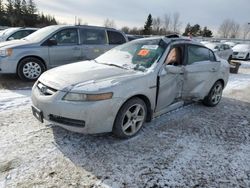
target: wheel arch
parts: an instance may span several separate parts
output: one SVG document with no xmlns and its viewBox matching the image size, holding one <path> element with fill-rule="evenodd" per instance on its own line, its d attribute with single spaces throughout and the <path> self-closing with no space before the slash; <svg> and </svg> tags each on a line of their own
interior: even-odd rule
<svg viewBox="0 0 250 188">
<path fill-rule="evenodd" d="M 219 82 L 223 83 L 222 84 L 224 90 L 225 85 L 225 81 L 222 79 L 218 79 L 215 83 L 219 81 Z"/>
<path fill-rule="evenodd" d="M 22 61 L 23 60 L 27 58 L 35 58 L 40 60 L 43 64 L 45 68 L 45 72 L 47 69 L 46 63 L 44 59 L 38 56 L 34 55 L 27 55 L 29 56 L 25 56 L 21 58 L 18 62 L 16 69 L 16 73 L 18 73 L 18 69 L 20 65 L 20 64 Z"/>
<path fill-rule="evenodd" d="M 151 103 L 149 99 L 146 95 L 141 94 L 137 94 L 135 95 L 134 95 L 130 97 L 122 103 L 118 111 L 119 112 L 122 107 L 125 103 L 133 98 L 138 98 L 142 100 L 143 100 L 146 105 L 147 109 L 147 113 L 146 122 L 150 122 L 152 119 L 153 115 L 153 111 L 151 107 Z"/>
</svg>

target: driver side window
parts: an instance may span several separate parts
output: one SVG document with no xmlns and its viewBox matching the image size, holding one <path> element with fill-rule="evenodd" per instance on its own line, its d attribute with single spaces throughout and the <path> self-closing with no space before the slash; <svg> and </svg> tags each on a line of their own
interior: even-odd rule
<svg viewBox="0 0 250 188">
<path fill-rule="evenodd" d="M 168 53 L 167 57 L 165 61 L 165 65 L 171 65 L 178 66 L 183 65 L 183 47 L 181 46 L 175 46 L 171 48 L 169 53 Z"/>
<path fill-rule="evenodd" d="M 51 39 L 56 40 L 58 46 L 59 45 L 74 45 L 78 44 L 78 34 L 77 29 L 66 29 L 61 31 L 60 31 L 54 35 Z"/>
</svg>

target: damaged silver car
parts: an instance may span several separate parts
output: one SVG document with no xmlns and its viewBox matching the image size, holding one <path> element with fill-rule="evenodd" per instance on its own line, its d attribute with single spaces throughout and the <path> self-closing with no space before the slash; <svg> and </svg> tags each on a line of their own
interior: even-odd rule
<svg viewBox="0 0 250 188">
<path fill-rule="evenodd" d="M 34 116 L 42 122 L 46 120 L 69 130 L 77 132 L 91 134 L 96 133 L 111 132 L 115 135 L 122 138 L 128 138 L 136 135 L 140 130 L 146 121 L 150 121 L 155 117 L 180 107 L 184 105 L 185 102 L 190 100 L 201 101 L 208 106 L 216 106 L 220 101 L 222 96 L 222 92 L 227 83 L 229 75 L 229 66 L 226 60 L 221 59 L 214 54 L 214 52 L 199 43 L 186 39 L 181 38 L 175 35 L 164 37 L 147 38 L 135 40 L 117 47 L 105 53 L 94 60 L 80 62 L 55 68 L 44 73 L 34 85 L 32 91 L 32 100 L 33 104 L 32 108 Z"/>
</svg>

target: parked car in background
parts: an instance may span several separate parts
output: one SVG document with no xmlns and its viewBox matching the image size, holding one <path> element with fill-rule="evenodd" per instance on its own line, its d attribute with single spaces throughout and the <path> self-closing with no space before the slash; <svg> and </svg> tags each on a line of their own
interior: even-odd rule
<svg viewBox="0 0 250 188">
<path fill-rule="evenodd" d="M 99 56 L 99 55 L 116 46 L 127 42 L 126 36 L 121 32 L 117 30 L 108 28 L 91 26 L 75 26 L 56 25 L 43 28 L 20 40 L 4 42 L 0 43 L 0 73 L 16 73 L 21 79 L 30 81 L 35 80 L 46 70 L 58 66 L 74 62 L 85 60 L 93 59 Z"/>
<path fill-rule="evenodd" d="M 135 40 L 141 38 L 145 38 L 141 35 L 134 35 L 128 34 L 126 35 L 128 39 L 128 41 L 130 41 Z"/>
<path fill-rule="evenodd" d="M 229 45 L 220 43 L 213 43 L 209 42 L 211 43 L 205 43 L 204 45 L 215 52 L 219 57 L 228 61 L 230 61 L 232 59 L 233 51 Z"/>
<path fill-rule="evenodd" d="M 37 28 L 30 28 L 16 27 L 12 27 L 14 28 L 9 28 L 2 31 L 0 31 L 0 42 L 14 40 L 23 38 L 38 30 Z"/>
<path fill-rule="evenodd" d="M 232 49 L 237 43 L 228 41 L 223 44 L 225 44 L 229 45 Z"/>
<path fill-rule="evenodd" d="M 227 83 L 229 75 L 229 65 L 226 60 L 216 57 L 213 51 L 209 49 L 197 42 L 177 37 L 172 36 L 166 37 L 157 37 L 138 39 L 119 46 L 103 54 L 94 60 L 76 63 L 55 68 L 45 72 L 34 85 L 32 91 L 33 115 L 43 123 L 44 119 L 69 130 L 82 133 L 96 133 L 111 132 L 115 135 L 122 138 L 128 138 L 136 135 L 142 127 L 145 121 L 149 121 L 153 118 L 180 107 L 187 101 L 192 100 L 201 101 L 208 106 L 216 106 L 220 101 L 222 96 L 222 92 Z"/>
<path fill-rule="evenodd" d="M 237 45 L 233 47 L 233 59 L 249 60 L 250 58 L 250 44 L 237 44 Z"/>
</svg>

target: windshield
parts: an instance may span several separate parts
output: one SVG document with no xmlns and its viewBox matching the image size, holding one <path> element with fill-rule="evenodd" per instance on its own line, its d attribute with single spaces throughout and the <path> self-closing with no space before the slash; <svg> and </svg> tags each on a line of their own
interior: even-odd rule
<svg viewBox="0 0 250 188">
<path fill-rule="evenodd" d="M 6 34 L 8 36 L 9 35 L 15 31 L 19 29 L 20 28 L 11 28 L 7 29 L 4 29 L 6 30 L 2 31 L 1 35 L 5 36 Z"/>
<path fill-rule="evenodd" d="M 38 30 L 24 38 L 22 39 L 34 42 L 38 42 L 42 41 L 42 40 L 53 32 L 57 30 L 58 28 L 58 26 L 49 26 Z"/>
<path fill-rule="evenodd" d="M 112 65 L 128 69 L 132 69 L 137 70 L 144 71 L 150 67 L 157 61 L 159 60 L 166 48 L 167 44 L 161 39 L 148 39 L 144 40 L 136 40 L 119 46 L 105 53 L 97 58 L 96 61 L 99 63 Z"/>
</svg>

